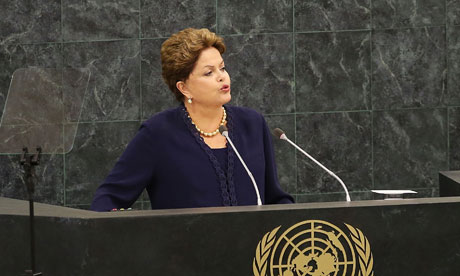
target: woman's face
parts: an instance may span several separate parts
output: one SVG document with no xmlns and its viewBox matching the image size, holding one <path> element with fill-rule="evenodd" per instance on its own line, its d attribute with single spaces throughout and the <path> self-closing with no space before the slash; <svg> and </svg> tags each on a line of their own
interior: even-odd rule
<svg viewBox="0 0 460 276">
<path fill-rule="evenodd" d="M 192 98 L 193 101 L 192 105 L 198 107 L 198 106 L 207 107 L 221 106 L 229 102 L 231 98 L 230 89 L 230 77 L 225 68 L 223 59 L 219 51 L 213 47 L 205 49 L 201 52 L 193 70 L 186 81 L 181 84 L 178 83 L 179 90 L 182 91 L 186 98 Z"/>
</svg>

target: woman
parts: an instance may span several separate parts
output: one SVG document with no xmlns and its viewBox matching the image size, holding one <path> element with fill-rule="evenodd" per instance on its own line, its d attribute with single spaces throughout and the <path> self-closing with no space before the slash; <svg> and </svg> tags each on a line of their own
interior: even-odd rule
<svg viewBox="0 0 460 276">
<path fill-rule="evenodd" d="M 91 208 L 97 211 L 107 211 L 116 208 L 126 208 L 132 205 L 145 188 L 148 192 L 152 209 L 247 205 L 257 205 L 257 197 L 251 180 L 233 150 L 218 130 L 222 124 L 228 128 L 229 135 L 256 180 L 263 204 L 293 203 L 292 197 L 281 190 L 278 181 L 270 134 L 264 118 L 256 112 L 250 109 L 225 105 L 231 100 L 230 78 L 221 55 L 226 49 L 222 38 L 206 29 L 193 29 L 189 28 L 175 34 L 163 43 L 161 50 L 162 74 L 164 80 L 181 104 L 176 108 L 170 109 L 157 114 L 142 124 L 138 133 L 128 146 L 105 181 L 97 190 Z"/>
</svg>

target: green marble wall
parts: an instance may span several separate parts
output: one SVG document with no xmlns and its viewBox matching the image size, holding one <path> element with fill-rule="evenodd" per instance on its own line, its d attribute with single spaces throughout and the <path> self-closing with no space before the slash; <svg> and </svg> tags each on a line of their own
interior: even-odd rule
<svg viewBox="0 0 460 276">
<path fill-rule="evenodd" d="M 0 112 L 5 103 L 11 76 L 16 68 L 36 66 L 49 67 L 89 67 L 92 75 L 89 87 L 89 98 L 84 104 L 83 115 L 73 150 L 65 155 L 47 156 L 39 170 L 37 201 L 88 209 L 93 192 L 107 174 L 141 122 L 157 112 L 177 104 L 160 77 L 159 50 L 161 44 L 170 34 L 186 27 L 207 27 L 223 36 L 227 44 L 226 64 L 232 79 L 232 103 L 253 108 L 265 114 L 270 127 L 282 127 L 291 138 L 340 176 L 349 187 L 352 199 L 372 199 L 369 189 L 415 189 L 420 197 L 438 196 L 438 170 L 460 169 L 460 83 L 457 77 L 460 73 L 460 2 L 452 0 L 400 1 L 378 0 L 309 1 L 287 0 L 252 1 L 234 0 L 159 1 L 147 0 L 44 0 L 34 1 L 17 0 L 0 2 Z M 308 160 L 280 141 L 276 141 L 275 146 L 281 185 L 300 202 L 344 200 L 340 185 Z M 25 193 L 15 155 L 0 155 L 0 196 L 24 198 Z M 136 204 L 135 208 L 150 208 L 144 194 Z"/>
</svg>

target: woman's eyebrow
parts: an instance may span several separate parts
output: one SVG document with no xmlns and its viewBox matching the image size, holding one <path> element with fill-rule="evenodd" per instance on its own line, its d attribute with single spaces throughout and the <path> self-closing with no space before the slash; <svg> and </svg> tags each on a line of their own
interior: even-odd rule
<svg viewBox="0 0 460 276">
<path fill-rule="evenodd" d="M 211 65 L 205 65 L 204 68 L 209 67 L 213 68 L 215 66 Z M 224 60 L 223 60 L 218 64 L 221 65 L 224 63 Z"/>
</svg>

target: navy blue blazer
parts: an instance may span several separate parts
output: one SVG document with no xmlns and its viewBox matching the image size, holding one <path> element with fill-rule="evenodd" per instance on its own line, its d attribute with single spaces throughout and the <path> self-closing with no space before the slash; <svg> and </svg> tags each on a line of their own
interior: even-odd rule
<svg viewBox="0 0 460 276">
<path fill-rule="evenodd" d="M 142 124 L 138 133 L 130 143 L 108 176 L 96 191 L 91 207 L 94 211 L 106 211 L 116 208 L 128 208 L 136 201 L 145 188 L 148 192 L 152 209 L 187 208 L 200 207 L 248 205 L 257 205 L 257 198 L 253 185 L 243 166 L 228 143 L 226 150 L 209 148 L 193 125 L 184 106 L 179 107 L 160 112 Z M 270 132 L 262 115 L 251 109 L 225 105 L 227 113 L 227 127 L 232 141 L 255 178 L 263 204 L 293 203 L 293 198 L 282 190 L 279 185 Z"/>
</svg>

